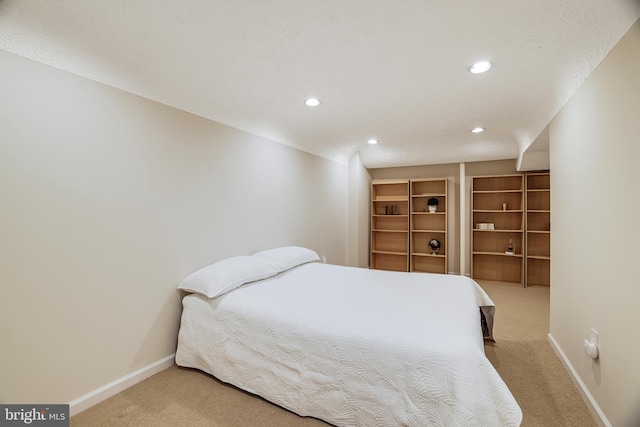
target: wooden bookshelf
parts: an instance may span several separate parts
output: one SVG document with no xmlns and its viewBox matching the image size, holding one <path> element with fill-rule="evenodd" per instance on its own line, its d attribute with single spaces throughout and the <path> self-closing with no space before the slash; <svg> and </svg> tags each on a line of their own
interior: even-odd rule
<svg viewBox="0 0 640 427">
<path fill-rule="evenodd" d="M 524 229 L 524 175 L 500 175 L 492 176 L 474 177 L 472 185 L 472 253 L 471 273 L 473 278 L 513 283 L 524 286 L 524 249 L 523 245 L 525 240 Z"/>
<path fill-rule="evenodd" d="M 409 265 L 409 222 L 410 218 L 409 211 L 409 180 L 389 180 L 387 181 L 373 181 L 371 185 L 371 239 L 370 268 L 397 271 L 408 271 Z"/>
<path fill-rule="evenodd" d="M 410 271 L 446 274 L 448 269 L 447 256 L 447 189 L 448 183 L 446 178 L 438 179 L 419 179 L 410 181 L 411 196 L 410 241 Z M 440 248 L 434 253 L 429 244 L 432 239 L 440 242 Z M 430 212 L 429 201 L 437 201 L 437 205 Z"/>
<path fill-rule="evenodd" d="M 526 213 L 525 217 L 526 237 L 526 260 L 525 264 L 526 286 L 532 286 L 538 285 L 545 286 L 550 286 L 550 262 L 551 256 L 550 251 L 551 221 L 550 190 L 550 176 L 548 172 L 534 173 L 525 175 L 526 193 Z"/>
</svg>

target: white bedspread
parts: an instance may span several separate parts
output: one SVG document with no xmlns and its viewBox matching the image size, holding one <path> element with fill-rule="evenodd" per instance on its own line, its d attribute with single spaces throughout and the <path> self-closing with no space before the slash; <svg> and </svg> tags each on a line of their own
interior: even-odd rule
<svg viewBox="0 0 640 427">
<path fill-rule="evenodd" d="M 485 355 L 478 306 L 494 305 L 481 288 L 468 277 L 419 273 L 398 273 L 311 263 L 259 282 L 248 284 L 214 299 L 192 294 L 185 296 L 176 360 L 178 365 L 200 369 L 242 389 L 259 395 L 300 415 L 316 417 L 339 426 L 518 426 L 522 418 L 521 410 L 508 389 Z"/>
</svg>

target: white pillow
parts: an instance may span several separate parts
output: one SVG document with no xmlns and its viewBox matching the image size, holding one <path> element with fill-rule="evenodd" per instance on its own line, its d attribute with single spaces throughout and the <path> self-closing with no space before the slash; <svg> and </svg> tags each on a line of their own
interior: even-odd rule
<svg viewBox="0 0 640 427">
<path fill-rule="evenodd" d="M 209 298 L 214 298 L 247 283 L 271 277 L 279 273 L 279 269 L 274 263 L 262 258 L 245 255 L 224 259 L 200 269 L 190 274 L 178 285 L 178 289 L 207 296 Z"/>
<path fill-rule="evenodd" d="M 278 266 L 280 272 L 285 271 L 303 264 L 320 260 L 320 259 L 317 253 L 310 249 L 296 246 L 287 246 L 261 251 L 256 253 L 252 256 L 267 260 Z"/>
</svg>

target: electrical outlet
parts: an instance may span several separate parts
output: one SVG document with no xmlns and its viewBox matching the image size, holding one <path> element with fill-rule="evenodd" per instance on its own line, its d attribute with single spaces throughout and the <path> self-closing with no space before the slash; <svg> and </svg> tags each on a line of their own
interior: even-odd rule
<svg viewBox="0 0 640 427">
<path fill-rule="evenodd" d="M 591 328 L 590 333 L 590 338 L 584 340 L 584 344 L 585 354 L 589 357 L 596 360 L 599 356 L 598 341 L 598 333 L 595 329 Z"/>
</svg>

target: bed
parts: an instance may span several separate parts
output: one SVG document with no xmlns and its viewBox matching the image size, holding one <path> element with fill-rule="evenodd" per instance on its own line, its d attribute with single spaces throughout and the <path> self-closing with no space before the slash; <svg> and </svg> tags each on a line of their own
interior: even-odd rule
<svg viewBox="0 0 640 427">
<path fill-rule="evenodd" d="M 319 263 L 314 252 L 305 248 L 285 247 L 244 257 L 230 268 L 202 270 L 191 275 L 178 288 L 189 292 L 183 299 L 183 309 L 175 361 L 180 366 L 199 369 L 239 388 L 258 395 L 299 415 L 316 417 L 337 426 L 519 426 L 522 419 L 521 410 L 507 387 L 484 353 L 484 339 L 492 339 L 493 302 L 476 282 L 463 276 L 381 271 Z M 243 262 L 253 263 L 255 258 L 268 263 L 258 268 L 243 268 Z M 237 279 L 232 272 L 239 269 L 245 277 Z M 211 281 L 216 282 L 214 291 L 206 288 Z"/>
</svg>

